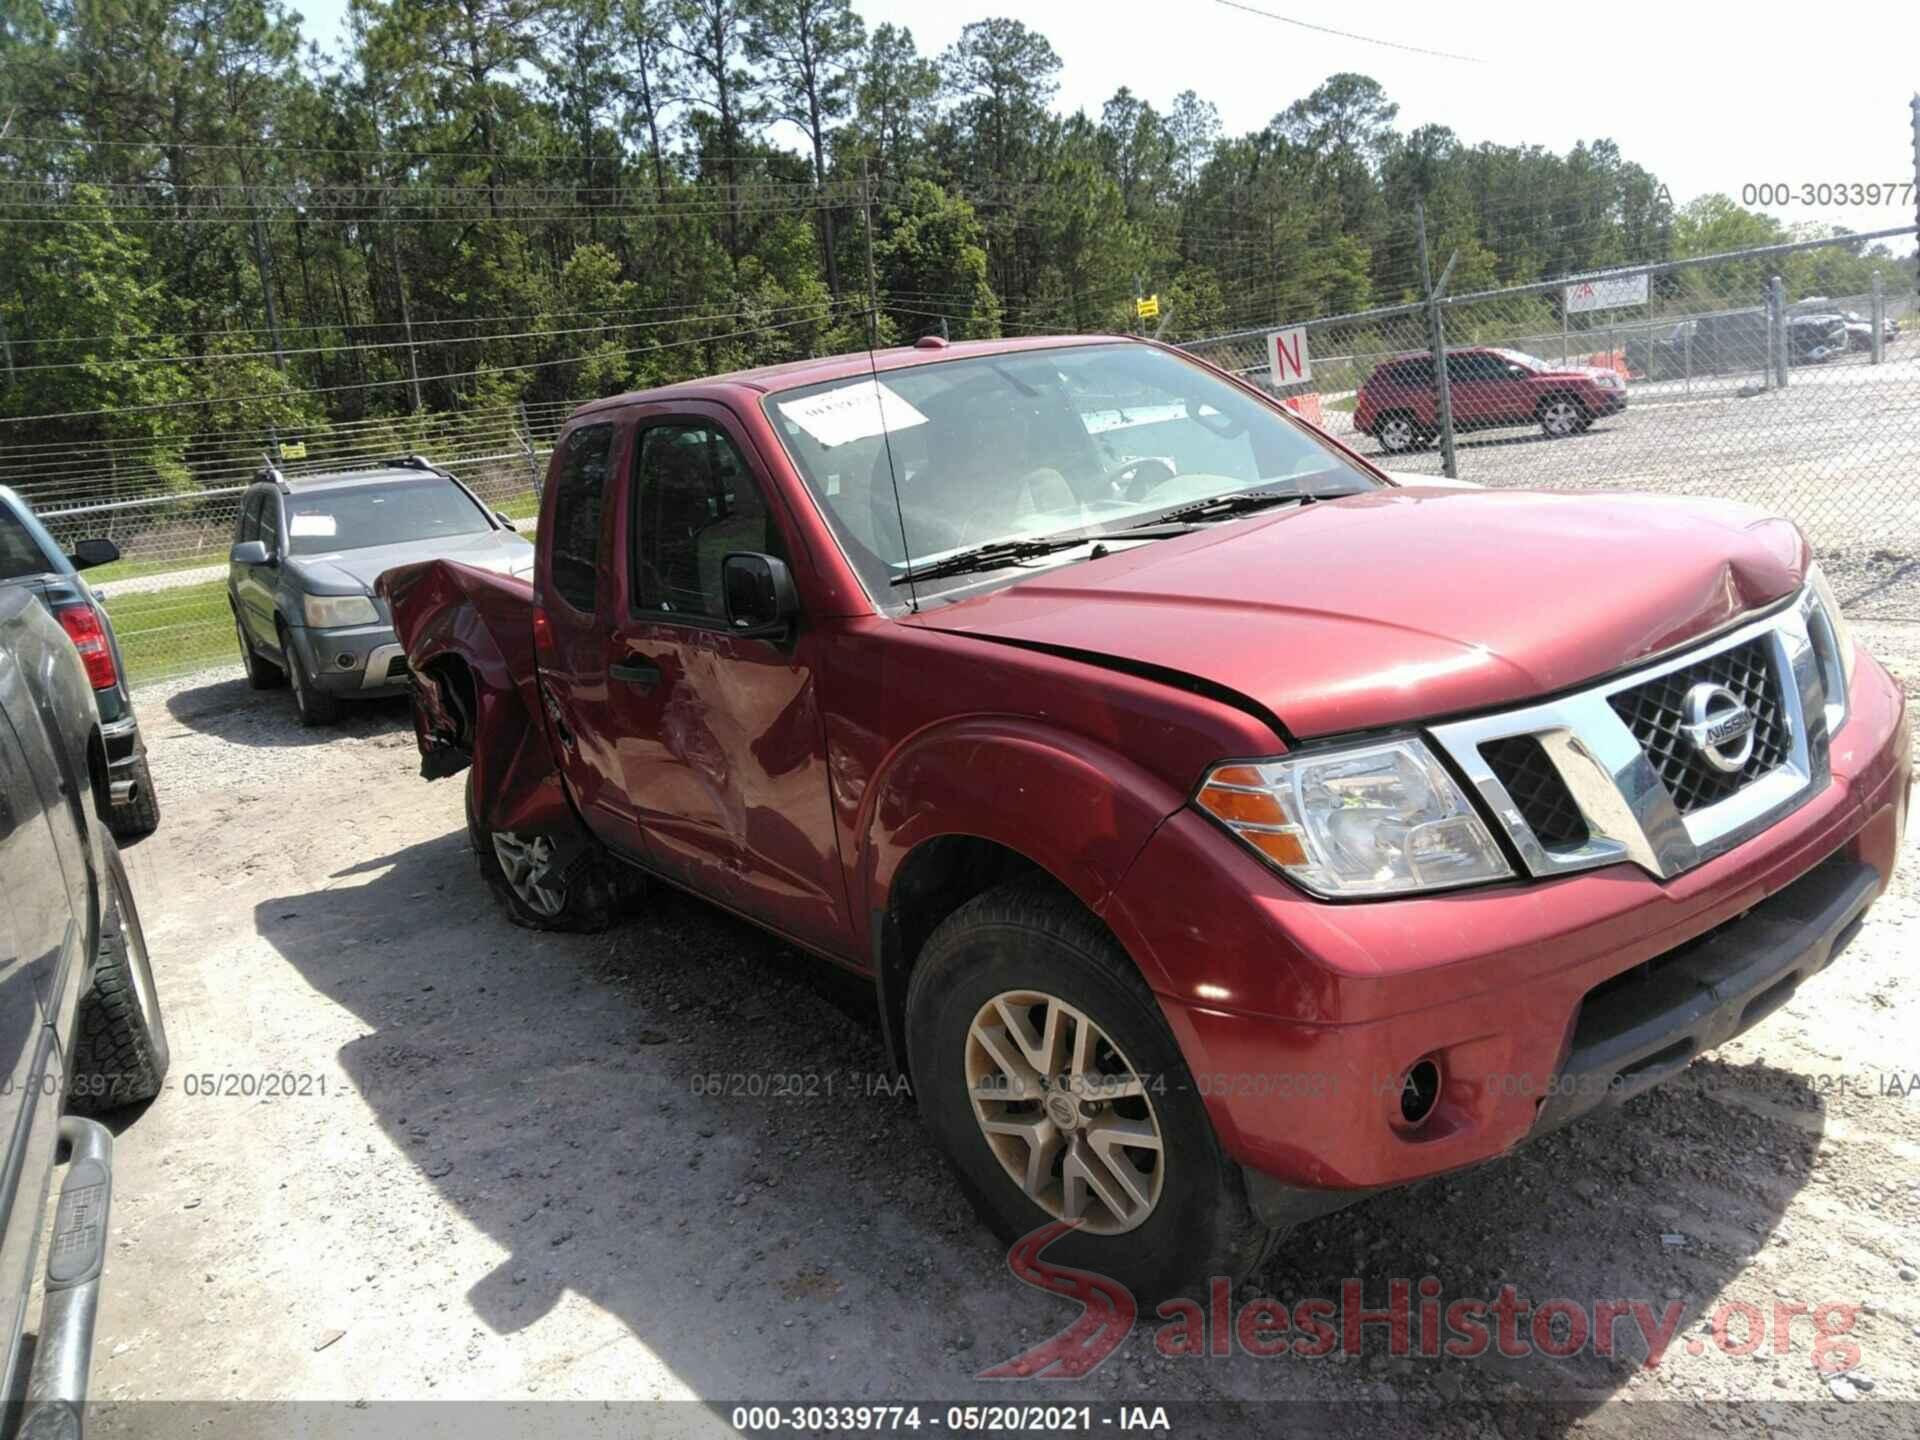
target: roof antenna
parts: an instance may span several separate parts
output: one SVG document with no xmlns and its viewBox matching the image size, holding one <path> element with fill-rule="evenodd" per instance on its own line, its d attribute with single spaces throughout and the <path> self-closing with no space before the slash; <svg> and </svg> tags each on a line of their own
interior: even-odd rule
<svg viewBox="0 0 1920 1440">
<path fill-rule="evenodd" d="M 901 537 L 905 568 L 903 572 L 909 593 L 910 613 L 919 613 L 916 585 L 912 576 L 913 563 L 904 520 L 904 512 L 885 411 L 884 397 L 878 380 L 876 355 L 878 312 L 876 305 L 868 309 L 870 381 L 873 387 L 873 396 L 880 423 Z"/>
</svg>

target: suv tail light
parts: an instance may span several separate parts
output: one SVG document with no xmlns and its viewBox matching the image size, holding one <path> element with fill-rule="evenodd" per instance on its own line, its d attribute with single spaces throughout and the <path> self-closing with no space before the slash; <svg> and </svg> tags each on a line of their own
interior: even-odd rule
<svg viewBox="0 0 1920 1440">
<path fill-rule="evenodd" d="M 114 686 L 117 676 L 112 650 L 99 617 L 90 604 L 79 602 L 55 608 L 55 616 L 71 639 L 83 660 L 92 687 L 97 690 Z"/>
</svg>

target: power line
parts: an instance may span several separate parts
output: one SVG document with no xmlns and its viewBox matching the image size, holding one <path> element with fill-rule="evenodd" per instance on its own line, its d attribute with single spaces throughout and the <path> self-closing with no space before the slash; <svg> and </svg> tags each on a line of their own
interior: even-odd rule
<svg viewBox="0 0 1920 1440">
<path fill-rule="evenodd" d="M 1268 11 L 1234 0 L 1215 0 L 1218 4 L 1264 18 L 1318 33 L 1420 55 L 1478 64 L 1483 62 L 1479 58 L 1411 45 L 1345 31 Z"/>
<path fill-rule="evenodd" d="M 288 400 L 304 396 L 360 391 L 412 384 L 411 376 L 394 379 L 262 392 L 245 395 L 206 396 L 189 400 L 19 416 L 0 416 L 0 424 L 21 424 L 195 408 L 270 400 Z M 741 338 L 829 319 L 828 313 L 817 317 L 805 317 L 746 328 L 722 334 L 701 336 L 614 352 L 621 358 L 687 346 Z M 540 361 L 419 376 L 421 382 L 453 380 L 522 372 L 613 357 L 602 355 L 576 355 Z M 823 311 L 830 311 L 830 305 L 822 305 Z"/>
</svg>

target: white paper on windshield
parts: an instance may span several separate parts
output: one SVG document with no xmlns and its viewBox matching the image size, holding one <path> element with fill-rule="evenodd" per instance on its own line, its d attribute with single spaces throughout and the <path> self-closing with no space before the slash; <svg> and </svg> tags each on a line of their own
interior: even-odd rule
<svg viewBox="0 0 1920 1440">
<path fill-rule="evenodd" d="M 296 513 L 290 517 L 289 529 L 291 537 L 333 537 L 337 532 L 336 518 L 332 514 L 318 513 Z"/>
<path fill-rule="evenodd" d="M 926 423 L 928 418 L 888 386 L 869 378 L 796 401 L 778 403 L 779 411 L 823 446 L 828 448 L 881 435 L 890 430 L 896 432 Z"/>
</svg>

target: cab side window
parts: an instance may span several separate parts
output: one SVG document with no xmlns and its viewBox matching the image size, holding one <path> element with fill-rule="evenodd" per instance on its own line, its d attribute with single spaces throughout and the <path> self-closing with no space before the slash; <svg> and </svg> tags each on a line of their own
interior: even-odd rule
<svg viewBox="0 0 1920 1440">
<path fill-rule="evenodd" d="M 716 426 L 696 422 L 652 427 L 642 434 L 638 457 L 633 549 L 636 560 L 636 608 L 706 620 L 725 619 L 721 570 L 725 555 L 742 551 L 784 555 L 777 529 L 764 496 L 731 439 Z"/>
<path fill-rule="evenodd" d="M 607 478 L 615 427 L 608 423 L 576 428 L 563 439 L 553 481 L 556 490 L 552 539 L 548 548 L 553 589 L 574 609 L 590 616 L 596 609 L 597 578 L 601 567 L 600 544 Z"/>
</svg>

